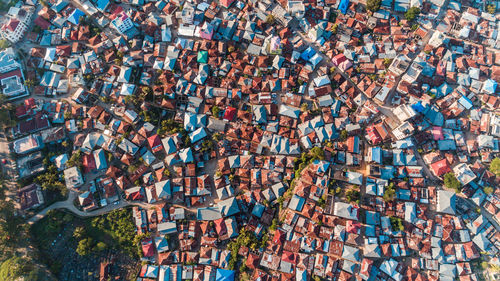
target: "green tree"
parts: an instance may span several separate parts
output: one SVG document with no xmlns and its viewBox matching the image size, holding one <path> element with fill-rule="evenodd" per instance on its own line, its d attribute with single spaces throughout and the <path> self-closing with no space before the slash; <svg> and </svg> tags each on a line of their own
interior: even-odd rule
<svg viewBox="0 0 500 281">
<path fill-rule="evenodd" d="M 77 239 L 82 239 L 87 234 L 85 228 L 80 226 L 78 227 L 76 227 L 73 233 L 73 237 Z"/>
<path fill-rule="evenodd" d="M 91 251 L 93 246 L 93 242 L 92 238 L 86 238 L 79 241 L 76 251 L 80 256 L 85 256 L 89 254 L 90 254 Z"/>
<path fill-rule="evenodd" d="M 420 9 L 417 7 L 410 7 L 405 14 L 405 18 L 409 21 L 411 22 L 411 21 L 415 20 L 415 19 L 420 13 Z"/>
<path fill-rule="evenodd" d="M 454 189 L 457 193 L 461 191 L 461 183 L 460 183 L 452 172 L 450 172 L 444 175 L 444 184 L 447 188 Z"/>
<path fill-rule="evenodd" d="M 348 137 L 348 134 L 347 129 L 346 131 L 345 129 L 341 131 L 340 134 L 339 139 L 340 137 L 340 141 L 346 141 Z"/>
<path fill-rule="evenodd" d="M 395 198 L 396 193 L 395 192 L 394 183 L 391 182 L 386 188 L 385 186 L 384 195 L 383 193 L 383 198 L 385 202 L 390 202 L 394 200 Z"/>
<path fill-rule="evenodd" d="M 360 197 L 360 192 L 356 190 L 352 189 L 350 189 L 346 191 L 346 199 L 350 202 L 356 202 Z"/>
<path fill-rule="evenodd" d="M 271 24 L 271 25 L 274 24 L 275 21 L 275 17 L 271 14 L 269 14 L 266 18 L 266 23 Z"/>
<path fill-rule="evenodd" d="M 484 193 L 488 195 L 492 194 L 494 192 L 494 188 L 489 186 L 487 186 L 483 188 Z"/>
<path fill-rule="evenodd" d="M 75 150 L 77 151 L 74 151 L 70 158 L 66 163 L 67 168 L 68 167 L 72 167 L 77 166 L 78 168 L 81 164 L 82 166 L 82 160 L 81 151 L 79 150 Z"/>
<path fill-rule="evenodd" d="M 212 113 L 214 117 L 217 117 L 215 118 L 219 117 L 219 115 L 221 111 L 221 109 L 217 106 L 216 105 L 212 107 L 211 110 Z"/>
<path fill-rule="evenodd" d="M 399 231 L 403 231 L 404 229 L 404 227 L 401 219 L 396 217 L 390 217 L 390 222 L 393 230 Z"/>
<path fill-rule="evenodd" d="M 35 178 L 35 182 L 39 184 L 44 190 L 56 191 L 60 191 L 62 194 L 66 188 L 66 187 L 60 180 L 59 175 L 57 169 L 54 165 L 50 165 L 47 169 L 46 172 L 40 175 Z"/>
<path fill-rule="evenodd" d="M 272 221 L 272 223 L 270 227 L 268 228 L 272 231 L 275 231 L 277 229 L 279 222 L 277 218 L 274 218 Z"/>
<path fill-rule="evenodd" d="M 6 39 L 1 39 L 0 42 L 0 50 L 2 50 L 7 48 L 11 45 L 10 44 Z"/>
<path fill-rule="evenodd" d="M 107 244 L 103 242 L 98 242 L 95 247 L 95 250 L 100 251 L 105 251 L 103 250 L 107 249 Z"/>
<path fill-rule="evenodd" d="M 332 25 L 331 32 L 334 34 L 336 34 L 338 30 L 338 24 L 336 23 Z"/>
<path fill-rule="evenodd" d="M 368 10 L 375 12 L 379 10 L 381 5 L 381 0 L 367 0 L 367 4 L 366 5 Z"/>
<path fill-rule="evenodd" d="M 500 177 L 500 158 L 498 157 L 497 157 L 493 159 L 490 164 L 489 170 L 493 173 L 498 177 Z"/>
<path fill-rule="evenodd" d="M 313 147 L 310 151 L 309 153 L 312 159 L 310 160 L 311 162 L 315 160 L 324 160 L 325 158 L 324 152 L 322 148 L 318 147 Z"/>
<path fill-rule="evenodd" d="M 19 217 L 14 214 L 14 206 L 11 201 L 2 200 L 0 203 L 0 250 L 5 251 L 9 247 L 15 246 L 19 240 L 21 236 L 24 232 L 22 225 L 22 221 Z"/>
<path fill-rule="evenodd" d="M 11 257 L 2 263 L 0 267 L 0 280 L 16 280 L 24 275 L 25 271 L 27 271 L 29 266 L 22 258 L 18 257 Z"/>
<path fill-rule="evenodd" d="M 392 59 L 388 58 L 384 58 L 383 63 L 386 68 L 387 68 L 391 65 L 392 61 Z"/>
<path fill-rule="evenodd" d="M 24 82 L 24 84 L 27 88 L 31 88 L 35 86 L 36 84 L 34 80 L 30 79 L 26 79 Z"/>
<path fill-rule="evenodd" d="M 486 8 L 487 12 L 494 15 L 496 11 L 496 8 L 494 4 L 488 4 Z"/>
</svg>

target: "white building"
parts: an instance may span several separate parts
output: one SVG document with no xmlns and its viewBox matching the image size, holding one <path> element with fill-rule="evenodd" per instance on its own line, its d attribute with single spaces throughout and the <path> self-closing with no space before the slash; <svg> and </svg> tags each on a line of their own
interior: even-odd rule
<svg viewBox="0 0 500 281">
<path fill-rule="evenodd" d="M 127 32 L 129 30 L 134 27 L 134 25 L 132 21 L 129 17 L 129 16 L 122 12 L 123 13 L 118 14 L 115 19 L 114 18 L 111 22 L 113 26 L 118 32 L 122 33 L 122 34 Z"/>
<path fill-rule="evenodd" d="M 19 8 L 15 7 L 11 7 L 7 15 L 10 19 L 1 27 L 1 33 L 2 37 L 6 39 L 12 43 L 17 43 L 23 37 L 29 26 L 32 19 L 33 12 L 34 8 L 26 5 Z"/>
</svg>

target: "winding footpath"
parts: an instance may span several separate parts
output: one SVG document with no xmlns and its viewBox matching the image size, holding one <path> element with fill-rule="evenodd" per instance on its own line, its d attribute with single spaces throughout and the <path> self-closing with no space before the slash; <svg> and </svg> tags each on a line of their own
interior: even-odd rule
<svg viewBox="0 0 500 281">
<path fill-rule="evenodd" d="M 32 224 L 43 218 L 50 210 L 61 209 L 65 209 L 76 215 L 80 217 L 90 217 L 102 215 L 110 212 L 114 210 L 126 207 L 132 205 L 142 205 L 128 202 L 124 200 L 120 200 L 118 204 L 111 204 L 97 210 L 86 212 L 79 210 L 73 203 L 77 196 L 77 192 L 71 191 L 67 199 L 63 201 L 56 202 L 47 207 L 39 212 L 35 215 L 27 220 L 28 224 Z"/>
</svg>

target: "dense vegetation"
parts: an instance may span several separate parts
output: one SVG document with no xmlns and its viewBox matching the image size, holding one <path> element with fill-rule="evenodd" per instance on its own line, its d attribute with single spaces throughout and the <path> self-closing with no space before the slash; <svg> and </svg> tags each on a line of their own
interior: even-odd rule
<svg viewBox="0 0 500 281">
<path fill-rule="evenodd" d="M 231 252 L 229 263 L 229 267 L 231 270 L 235 269 L 238 262 L 238 252 L 241 247 L 245 246 L 255 251 L 260 247 L 259 241 L 255 235 L 255 234 L 244 229 L 241 229 L 240 233 L 236 239 L 229 242 L 228 247 L 227 247 Z"/>
<path fill-rule="evenodd" d="M 27 243 L 28 238 L 26 226 L 21 218 L 15 215 L 14 211 L 15 209 L 11 201 L 5 201 L 5 188 L 3 179 L 0 179 L 0 280 L 5 281 L 24 279 L 36 281 L 41 280 L 54 280 L 51 275 L 46 270 L 36 263 L 32 252 L 27 249 Z"/>
<path fill-rule="evenodd" d="M 42 188 L 42 189 L 54 192 L 59 193 L 63 196 L 61 197 L 66 197 L 68 191 L 66 187 L 62 182 L 59 176 L 59 173 L 57 169 L 54 165 L 50 165 L 44 173 L 36 177 L 34 181 L 39 184 Z"/>
<path fill-rule="evenodd" d="M 94 233 L 96 237 L 93 238 L 97 241 L 106 241 L 109 237 L 113 238 L 107 243 L 114 243 L 113 247 L 117 247 L 132 256 L 137 255 L 136 238 L 136 231 L 132 215 L 130 209 L 120 209 L 109 213 L 109 214 L 92 219 L 91 224 L 91 229 L 89 229 L 89 233 Z"/>
<path fill-rule="evenodd" d="M 68 256 L 75 252 L 81 257 L 86 256 L 93 257 L 108 249 L 112 249 L 125 254 L 133 258 L 137 258 L 137 242 L 135 229 L 132 216 L 130 209 L 119 209 L 108 214 L 90 219 L 82 219 L 75 217 L 71 214 L 60 211 L 49 211 L 43 219 L 32 225 L 31 230 L 32 238 L 38 248 L 41 250 L 43 259 L 53 273 L 57 274 L 61 271 L 62 263 L 60 260 L 56 260 L 57 255 L 51 255 L 56 241 L 68 240 L 70 248 L 63 251 L 68 251 Z"/>
<path fill-rule="evenodd" d="M 324 160 L 325 158 L 324 151 L 319 147 L 314 147 L 308 152 L 304 152 L 302 153 L 300 158 L 296 158 L 294 161 L 295 178 L 299 178 L 302 171 L 305 168 L 316 160 Z"/>
</svg>

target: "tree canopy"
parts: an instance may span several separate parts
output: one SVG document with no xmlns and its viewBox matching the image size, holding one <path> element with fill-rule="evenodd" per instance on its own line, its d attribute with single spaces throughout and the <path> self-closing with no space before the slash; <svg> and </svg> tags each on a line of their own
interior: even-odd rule
<svg viewBox="0 0 500 281">
<path fill-rule="evenodd" d="M 493 159 L 490 164 L 490 168 L 489 170 L 497 176 L 500 177 L 500 158 L 497 157 Z"/>
<path fill-rule="evenodd" d="M 461 183 L 460 183 L 452 172 L 450 172 L 444 175 L 444 184 L 447 188 L 454 189 L 457 193 L 461 191 Z"/>
<path fill-rule="evenodd" d="M 379 10 L 381 5 L 381 0 L 367 0 L 367 4 L 366 5 L 368 10 L 375 12 Z"/>
<path fill-rule="evenodd" d="M 395 192 L 394 183 L 391 182 L 385 189 L 383 196 L 384 201 L 387 202 L 393 201 L 395 198 Z"/>
<path fill-rule="evenodd" d="M 420 9 L 417 7 L 410 7 L 405 14 L 405 18 L 409 21 L 413 21 L 420 13 Z"/>
</svg>

